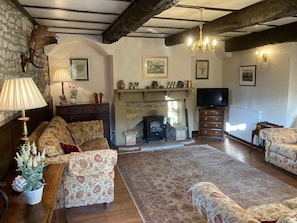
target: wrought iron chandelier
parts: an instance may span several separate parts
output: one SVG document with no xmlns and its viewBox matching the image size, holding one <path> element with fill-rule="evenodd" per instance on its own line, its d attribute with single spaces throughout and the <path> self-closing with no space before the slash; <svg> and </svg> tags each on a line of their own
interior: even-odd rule
<svg viewBox="0 0 297 223">
<path fill-rule="evenodd" d="M 215 39 L 212 41 L 212 44 L 210 44 L 210 41 L 208 37 L 205 38 L 203 42 L 203 17 L 202 13 L 204 9 L 205 8 L 199 8 L 201 14 L 201 18 L 199 26 L 199 40 L 195 42 L 193 42 L 192 38 L 189 38 L 188 41 L 188 51 L 189 53 L 194 51 L 196 50 L 200 50 L 202 54 L 203 53 L 206 51 L 214 52 L 215 51 L 215 47 L 217 42 Z"/>
</svg>

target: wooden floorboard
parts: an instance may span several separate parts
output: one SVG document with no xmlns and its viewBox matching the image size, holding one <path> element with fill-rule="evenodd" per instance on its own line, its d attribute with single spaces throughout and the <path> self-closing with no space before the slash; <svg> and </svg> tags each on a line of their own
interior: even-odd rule
<svg viewBox="0 0 297 223">
<path fill-rule="evenodd" d="M 68 223 L 91 223 L 95 222 L 114 223 L 137 223 L 142 222 L 141 218 L 116 168 L 115 187 L 115 200 L 107 210 L 103 209 L 103 205 L 95 205 L 84 207 L 66 209 L 65 213 Z M 283 181 L 284 182 L 297 188 L 297 177 L 275 166 L 267 164 L 264 159 L 264 151 L 254 148 L 250 153 L 250 145 L 241 142 L 228 137 L 226 137 L 224 142 L 213 140 L 196 140 L 195 144 L 208 144 L 215 147 L 231 156 L 264 172 Z"/>
</svg>

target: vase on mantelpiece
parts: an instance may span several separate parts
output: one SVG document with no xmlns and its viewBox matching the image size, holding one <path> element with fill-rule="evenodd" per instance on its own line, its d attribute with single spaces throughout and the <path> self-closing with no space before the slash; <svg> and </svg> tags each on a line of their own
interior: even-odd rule
<svg viewBox="0 0 297 223">
<path fill-rule="evenodd" d="M 125 89 L 125 85 L 124 80 L 119 80 L 118 85 L 118 89 Z"/>
</svg>

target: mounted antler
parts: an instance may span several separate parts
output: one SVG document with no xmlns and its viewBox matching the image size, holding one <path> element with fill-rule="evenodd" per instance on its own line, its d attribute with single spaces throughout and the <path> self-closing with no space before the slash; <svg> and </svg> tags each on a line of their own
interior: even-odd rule
<svg viewBox="0 0 297 223">
<path fill-rule="evenodd" d="M 49 27 L 43 26 L 37 26 L 33 28 L 33 29 L 29 43 L 29 55 L 23 54 L 21 56 L 22 61 L 21 62 L 22 68 L 24 73 L 26 71 L 26 67 L 27 63 L 32 63 L 32 65 L 38 68 L 43 68 L 41 67 L 40 67 L 34 63 L 34 57 L 36 57 L 36 50 L 42 48 L 47 45 L 57 43 L 56 34 L 57 33 L 48 31 Z"/>
</svg>

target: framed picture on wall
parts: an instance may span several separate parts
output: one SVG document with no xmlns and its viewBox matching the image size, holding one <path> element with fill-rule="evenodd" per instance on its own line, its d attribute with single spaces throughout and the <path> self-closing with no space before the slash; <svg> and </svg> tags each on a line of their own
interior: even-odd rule
<svg viewBox="0 0 297 223">
<path fill-rule="evenodd" d="M 86 58 L 70 58 L 70 63 L 71 77 L 73 80 L 80 81 L 88 81 L 89 79 L 88 63 L 88 59 Z"/>
<path fill-rule="evenodd" d="M 196 60 L 196 79 L 208 79 L 209 71 L 209 60 Z"/>
<path fill-rule="evenodd" d="M 240 66 L 240 85 L 243 86 L 255 86 L 256 84 L 256 65 L 249 65 L 247 66 Z"/>
<path fill-rule="evenodd" d="M 146 78 L 167 78 L 168 76 L 168 58 L 166 57 L 155 57 L 143 56 L 143 77 Z"/>
</svg>

